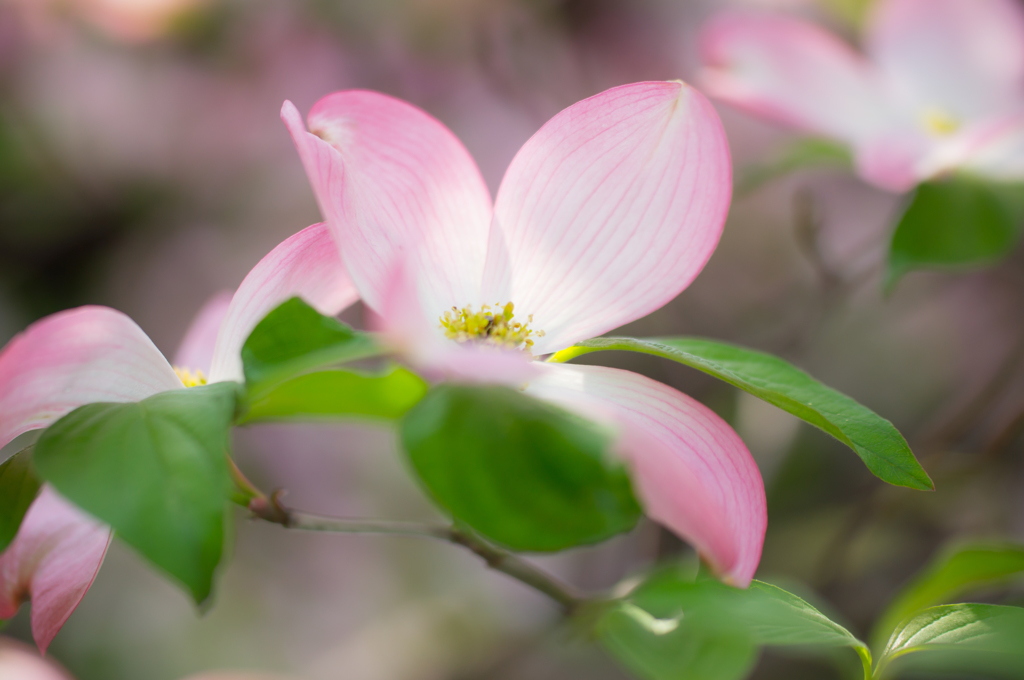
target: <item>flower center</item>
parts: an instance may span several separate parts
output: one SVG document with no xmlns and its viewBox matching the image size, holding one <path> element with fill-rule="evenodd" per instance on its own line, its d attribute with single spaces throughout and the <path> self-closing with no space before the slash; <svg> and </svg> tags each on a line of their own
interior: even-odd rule
<svg viewBox="0 0 1024 680">
<path fill-rule="evenodd" d="M 497 303 L 493 306 L 484 304 L 479 311 L 474 311 L 471 305 L 461 308 L 454 307 L 440 316 L 440 323 L 445 332 L 446 337 L 461 343 L 473 341 L 502 347 L 529 351 L 534 343 L 533 337 L 539 338 L 545 335 L 544 331 L 535 331 L 530 328 L 533 318 L 530 314 L 525 323 L 514 320 L 514 305 L 510 302 L 504 305 Z"/>
<path fill-rule="evenodd" d="M 956 118 L 939 108 L 930 107 L 924 110 L 920 116 L 920 121 L 926 131 L 935 136 L 945 136 L 956 132 L 960 127 L 960 122 Z"/>
<path fill-rule="evenodd" d="M 207 378 L 202 370 L 197 370 L 193 373 L 190 369 L 176 366 L 172 368 L 186 388 L 207 385 Z"/>
</svg>

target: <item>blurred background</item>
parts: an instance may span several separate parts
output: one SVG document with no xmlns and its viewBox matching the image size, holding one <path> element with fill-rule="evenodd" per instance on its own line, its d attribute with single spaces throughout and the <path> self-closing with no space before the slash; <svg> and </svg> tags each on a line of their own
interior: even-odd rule
<svg viewBox="0 0 1024 680">
<path fill-rule="evenodd" d="M 704 19 L 729 6 L 776 7 L 812 16 L 854 39 L 866 0 L 0 0 L 0 345 L 38 317 L 85 303 L 110 305 L 132 316 L 166 354 L 172 354 L 193 315 L 212 293 L 235 287 L 252 265 L 282 239 L 319 219 L 311 191 L 277 112 L 287 97 L 304 112 L 321 96 L 338 88 L 372 88 L 409 100 L 443 120 L 469 147 L 493 192 L 518 147 L 556 111 L 610 86 L 639 80 L 693 78 L 696 61 L 695 35 Z M 721 246 L 697 281 L 672 304 L 625 330 L 633 335 L 692 334 L 727 340 L 779 354 L 897 423 L 938 485 L 935 494 L 890 488 L 871 476 L 852 452 L 780 411 L 685 367 L 648 357 L 599 353 L 593 361 L 642 371 L 711 405 L 738 429 L 760 464 L 769 494 L 769 530 L 759 577 L 800 585 L 863 637 L 882 605 L 943 543 L 960 537 L 1024 539 L 1024 314 L 1024 252 L 985 270 L 956 274 L 911 273 L 888 298 L 881 293 L 880 266 L 900 198 L 866 186 L 841 169 L 805 170 L 737 194 Z M 301 680 L 609 680 L 627 677 L 596 646 L 557 625 L 557 612 L 546 601 L 451 546 L 406 538 L 298 534 L 250 521 L 239 511 L 235 544 L 212 608 L 203 612 L 116 541 L 95 584 L 50 649 L 79 680 L 167 680 L 214 668 L 255 669 Z M 288 488 L 290 506 L 353 517 L 424 518 L 434 513 L 404 469 L 390 432 L 359 424 L 261 427 L 236 431 L 238 463 L 259 486 Z M 687 555 L 687 548 L 648 523 L 604 546 L 538 560 L 582 589 L 606 588 L 660 556 Z M 720 106 L 738 171 L 768 160 L 794 138 L 791 133 Z M 830 661 L 768 654 L 758 663 L 756 678 L 840 678 Z M 29 641 L 27 606 L 3 633 Z M 344 317 L 360 324 L 358 307 Z"/>
</svg>

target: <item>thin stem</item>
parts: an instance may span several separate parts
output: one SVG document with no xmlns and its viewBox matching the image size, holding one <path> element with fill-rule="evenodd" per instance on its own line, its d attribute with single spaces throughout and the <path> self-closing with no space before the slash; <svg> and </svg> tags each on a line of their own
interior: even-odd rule
<svg viewBox="0 0 1024 680">
<path fill-rule="evenodd" d="M 567 614 L 571 614 L 583 602 L 583 598 L 542 570 L 508 552 L 491 545 L 464 530 L 439 524 L 345 519 L 300 512 L 285 507 L 280 503 L 281 491 L 276 491 L 269 498 L 255 498 L 248 506 L 255 517 L 290 529 L 338 533 L 418 536 L 440 540 L 466 548 L 484 560 L 488 567 L 505 574 L 546 595 L 562 606 Z"/>
</svg>

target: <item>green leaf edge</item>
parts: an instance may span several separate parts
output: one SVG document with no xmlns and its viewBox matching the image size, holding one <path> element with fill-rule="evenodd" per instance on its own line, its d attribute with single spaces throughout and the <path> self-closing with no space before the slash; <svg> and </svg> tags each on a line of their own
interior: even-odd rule
<svg viewBox="0 0 1024 680">
<path fill-rule="evenodd" d="M 819 382 L 802 370 L 775 356 L 729 343 L 704 338 L 688 337 L 642 339 L 623 337 L 609 337 L 588 340 L 556 353 L 548 361 L 556 363 L 563 363 L 592 352 L 616 350 L 629 351 L 657 356 L 684 364 L 724 381 L 788 412 L 815 426 L 849 447 L 859 456 L 873 474 L 891 484 L 917 490 L 933 491 L 935 487 L 929 475 L 920 465 L 902 434 L 888 421 L 853 399 Z M 778 404 L 765 397 L 757 387 L 749 384 L 741 377 L 722 365 L 664 343 L 675 341 L 696 341 L 731 349 L 780 365 L 835 397 L 872 415 L 892 430 L 889 434 L 909 455 L 914 464 L 908 469 L 903 469 L 882 456 L 855 443 L 810 405 L 798 402 L 788 397 L 783 397 Z M 785 404 L 798 404 L 802 408 L 809 408 L 820 417 L 820 421 L 810 420 Z M 881 468 L 894 473 L 893 478 L 903 478 L 901 482 L 887 480 L 875 470 Z"/>
</svg>

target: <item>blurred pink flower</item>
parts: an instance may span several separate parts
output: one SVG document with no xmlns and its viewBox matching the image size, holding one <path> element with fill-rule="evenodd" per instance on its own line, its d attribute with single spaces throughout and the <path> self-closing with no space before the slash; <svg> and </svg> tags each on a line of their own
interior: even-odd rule
<svg viewBox="0 0 1024 680">
<path fill-rule="evenodd" d="M 725 422 L 697 401 L 647 377 L 611 368 L 533 362 L 532 356 L 553 353 L 649 314 L 673 299 L 697 276 L 717 245 L 730 202 L 731 168 L 728 147 L 719 119 L 705 97 L 681 82 L 648 82 L 614 88 L 569 107 L 547 123 L 523 146 L 508 168 L 494 203 L 467 149 L 444 125 L 410 104 L 370 91 L 342 91 L 323 98 L 310 112 L 308 133 L 296 108 L 287 101 L 282 111 L 348 272 L 366 305 L 379 317 L 378 326 L 420 371 L 435 379 L 527 384 L 526 392 L 615 425 L 620 433 L 617 448 L 631 467 L 638 492 L 649 514 L 695 544 L 723 578 L 745 587 L 759 563 L 766 522 L 765 495 L 759 471 L 742 441 Z"/>
<path fill-rule="evenodd" d="M 900 193 L 929 178 L 958 169 L 999 180 L 1024 180 L 1024 11 L 1015 0 L 878 0 L 870 15 L 864 40 L 867 57 L 855 51 L 836 36 L 809 22 L 776 14 L 728 13 L 715 18 L 703 29 L 700 48 L 703 67 L 700 81 L 709 95 L 770 119 L 848 143 L 853 149 L 858 172 L 867 182 Z"/>
<path fill-rule="evenodd" d="M 177 20 L 203 4 L 207 4 L 208 0 L 14 0 L 15 4 L 20 4 L 31 21 L 41 28 L 55 19 L 70 13 L 82 19 L 111 37 L 128 42 L 143 42 L 157 38 L 171 30 Z"/>
<path fill-rule="evenodd" d="M 54 314 L 31 325 L 0 351 L 0 447 L 27 431 L 45 427 L 81 405 L 96 402 L 131 402 L 165 391 L 206 383 L 243 379 L 240 352 L 244 340 L 263 316 L 282 301 L 298 294 L 324 313 L 334 315 L 357 300 L 357 293 L 345 275 L 326 225 L 316 224 L 286 239 L 252 269 L 230 300 L 223 294 L 214 297 L 197 316 L 178 351 L 179 368 L 173 368 L 141 329 L 128 316 L 107 307 L 86 306 Z M 102 562 L 112 533 L 61 499 L 53 490 L 46 486 L 28 511 L 14 541 L 0 556 L 0 620 L 12 617 L 25 599 L 32 599 L 32 635 L 43 653 L 88 590 Z"/>
</svg>

